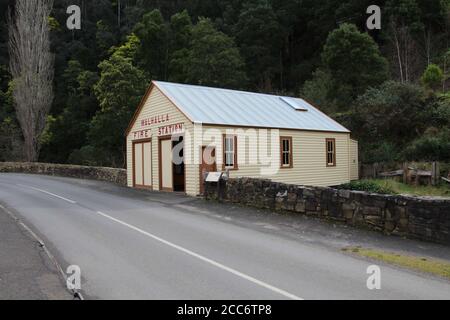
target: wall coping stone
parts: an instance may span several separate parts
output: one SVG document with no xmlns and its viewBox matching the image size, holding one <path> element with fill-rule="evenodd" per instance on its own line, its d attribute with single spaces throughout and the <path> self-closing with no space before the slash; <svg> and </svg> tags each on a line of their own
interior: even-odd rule
<svg viewBox="0 0 450 320">
<path fill-rule="evenodd" d="M 104 167 L 96 167 L 61 164 L 39 163 L 15 162 L 0 162 L 0 172 L 19 173 L 40 174 L 54 176 L 68 177 L 86 179 L 103 181 L 115 183 L 123 186 L 127 186 L 127 171 L 124 169 Z"/>
</svg>

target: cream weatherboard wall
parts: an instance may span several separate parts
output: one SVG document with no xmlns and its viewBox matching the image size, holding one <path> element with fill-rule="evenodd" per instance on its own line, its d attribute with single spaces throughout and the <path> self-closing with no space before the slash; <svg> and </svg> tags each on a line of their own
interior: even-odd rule
<svg viewBox="0 0 450 320">
<path fill-rule="evenodd" d="M 165 126 L 183 123 L 184 129 L 192 131 L 193 125 L 192 123 L 155 85 L 153 87 L 134 123 L 127 137 L 127 162 L 128 186 L 133 188 L 133 141 L 144 139 L 152 139 L 152 184 L 154 190 L 159 190 L 160 181 L 159 180 L 159 141 L 158 128 Z M 196 195 L 198 192 L 194 187 L 199 183 L 191 179 L 198 179 L 198 175 L 193 174 L 194 169 L 198 174 L 198 166 L 186 165 L 186 194 Z M 150 119 L 157 116 L 164 117 L 169 114 L 169 120 L 162 123 L 156 123 L 142 126 L 142 120 Z M 147 135 L 135 137 L 135 132 L 142 132 L 148 130 Z"/>
<path fill-rule="evenodd" d="M 245 133 L 249 128 L 239 128 L 219 126 L 204 126 L 204 129 L 217 129 L 221 131 L 221 134 L 231 134 L 234 130 L 238 138 L 238 170 L 230 170 L 230 178 L 245 177 L 270 179 L 277 182 L 292 184 L 319 186 L 333 186 L 350 182 L 350 133 L 341 133 L 310 131 L 290 130 L 279 130 L 280 137 L 292 137 L 293 149 L 293 168 L 280 168 L 281 162 L 276 163 L 279 169 L 275 175 L 265 176 L 261 174 L 261 165 L 257 164 L 250 165 L 242 162 L 252 157 L 257 159 L 258 149 L 257 144 L 250 143 Z M 326 158 L 326 140 L 330 138 L 336 139 L 336 167 L 327 167 Z M 219 142 L 216 146 L 216 151 L 218 155 L 223 155 L 223 144 Z M 195 187 L 199 191 L 199 184 Z M 269 141 L 267 150 L 270 150 Z M 246 154 L 243 160 L 242 154 Z M 276 153 L 280 152 L 278 147 Z"/>
<path fill-rule="evenodd" d="M 147 142 L 149 143 L 143 143 L 143 151 L 144 155 L 143 159 L 144 161 L 143 168 L 144 166 L 144 171 L 143 178 L 144 186 L 148 186 L 153 187 L 152 182 L 153 182 L 152 173 L 152 161 L 153 163 L 152 156 L 153 152 L 152 151 L 152 142 Z"/>
</svg>

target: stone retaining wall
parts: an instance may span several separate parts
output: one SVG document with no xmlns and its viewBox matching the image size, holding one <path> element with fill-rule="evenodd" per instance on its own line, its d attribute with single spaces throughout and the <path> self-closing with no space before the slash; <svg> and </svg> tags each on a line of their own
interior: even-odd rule
<svg viewBox="0 0 450 320">
<path fill-rule="evenodd" d="M 49 164 L 43 163 L 18 163 L 0 162 L 0 172 L 22 173 L 37 174 L 42 174 L 46 175 L 67 177 L 96 180 L 110 182 L 125 186 L 127 185 L 127 174 L 126 170 L 113 168 L 94 167 L 70 165 Z"/>
<path fill-rule="evenodd" d="M 265 180 L 247 178 L 229 179 L 221 196 L 224 200 L 249 206 L 279 211 L 293 212 L 344 223 L 354 226 L 364 227 L 390 234 L 447 244 L 450 245 L 450 199 L 425 198 L 402 196 L 370 194 L 365 192 L 331 189 L 333 188 L 307 187 L 283 184 Z M 216 187 L 211 187 L 206 195 L 210 198 L 217 198 Z"/>
</svg>

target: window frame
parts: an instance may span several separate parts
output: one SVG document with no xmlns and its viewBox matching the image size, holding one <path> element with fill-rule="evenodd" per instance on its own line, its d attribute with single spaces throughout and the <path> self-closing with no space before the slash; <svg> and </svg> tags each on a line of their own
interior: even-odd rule
<svg viewBox="0 0 450 320">
<path fill-rule="evenodd" d="M 223 166 L 222 166 L 224 171 L 228 170 L 232 171 L 233 170 L 238 170 L 238 159 L 237 155 L 238 147 L 238 139 L 236 135 L 223 134 L 223 147 L 222 145 L 223 153 L 222 151 L 223 157 Z M 234 156 L 233 159 L 233 166 L 226 166 L 226 156 L 228 152 L 227 153 L 226 146 L 226 139 L 232 139 L 234 148 L 233 149 Z"/>
<path fill-rule="evenodd" d="M 335 167 L 337 166 L 336 151 L 336 139 L 334 138 L 327 138 L 326 141 L 326 161 L 327 167 Z M 332 153 L 329 149 L 329 143 L 332 143 L 333 148 Z M 333 160 L 334 161 L 330 163 L 328 160 L 329 160 L 329 156 L 331 153 Z"/>
<path fill-rule="evenodd" d="M 280 137 L 280 168 L 283 169 L 292 169 L 293 167 L 293 138 L 290 136 L 284 136 Z M 284 151 L 284 141 L 288 141 L 289 143 L 289 150 L 288 152 Z M 284 164 L 284 156 L 287 152 L 289 155 L 288 160 L 289 158 L 289 164 Z"/>
</svg>

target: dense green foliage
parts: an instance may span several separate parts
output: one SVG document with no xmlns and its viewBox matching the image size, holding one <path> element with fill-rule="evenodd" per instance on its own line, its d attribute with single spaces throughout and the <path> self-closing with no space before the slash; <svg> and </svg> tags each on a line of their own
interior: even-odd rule
<svg viewBox="0 0 450 320">
<path fill-rule="evenodd" d="M 326 42 L 322 55 L 323 66 L 330 75 L 332 80 L 332 88 L 331 93 L 336 100 L 344 107 L 350 103 L 369 88 L 377 85 L 388 79 L 388 67 L 386 59 L 382 57 L 377 45 L 373 39 L 366 33 L 360 33 L 355 25 L 347 24 L 342 24 L 339 28 L 330 33 Z"/>
<path fill-rule="evenodd" d="M 366 30 L 367 8 L 373 1 L 363 0 L 123 0 L 56 0 L 50 22 L 52 33 L 52 49 L 55 54 L 55 98 L 42 140 L 41 161 L 118 166 L 124 166 L 124 131 L 151 79 L 300 96 L 316 104 L 324 111 L 348 127 L 361 146 L 361 160 L 365 162 L 404 160 L 433 160 L 450 161 L 450 101 L 448 89 L 450 70 L 450 0 L 385 0 L 376 2 L 382 9 L 382 30 Z M 9 87 L 6 13 L 13 0 L 0 0 L 0 161 L 20 159 L 22 135 L 16 120 Z M 66 8 L 74 3 L 82 8 L 82 30 L 69 31 L 66 27 Z"/>
</svg>

